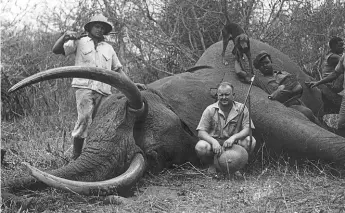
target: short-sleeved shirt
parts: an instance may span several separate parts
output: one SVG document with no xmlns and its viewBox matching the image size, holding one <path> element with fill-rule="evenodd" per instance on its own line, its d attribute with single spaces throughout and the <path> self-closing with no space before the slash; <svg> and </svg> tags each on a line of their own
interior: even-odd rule
<svg viewBox="0 0 345 213">
<path fill-rule="evenodd" d="M 244 110 L 243 119 L 241 123 L 241 130 L 245 128 L 249 128 L 249 113 L 247 108 L 244 104 L 234 101 L 233 106 L 227 118 L 225 118 L 225 114 L 219 107 L 218 102 L 215 103 L 207 107 L 204 111 L 201 118 L 196 130 L 204 130 L 214 138 L 219 139 L 227 139 L 233 135 L 236 128 L 236 125 L 239 118 L 243 106 L 245 107 Z M 251 120 L 251 128 L 255 128 L 253 123 Z"/>
<path fill-rule="evenodd" d="M 286 90 L 292 90 L 298 83 L 296 76 L 289 73 L 285 71 L 274 71 L 272 76 L 257 76 L 254 80 L 253 85 L 257 86 L 262 89 L 269 94 L 271 94 L 275 91 L 277 90 L 280 85 L 284 85 L 286 86 Z"/>
<path fill-rule="evenodd" d="M 345 70 L 345 54 L 343 54 L 338 63 L 335 69 L 335 73 L 336 72 L 340 74 L 344 74 Z M 344 83 L 343 87 L 345 88 L 345 74 L 344 77 Z"/>
<path fill-rule="evenodd" d="M 106 69 L 111 70 L 111 69 L 115 70 L 118 68 L 122 67 L 122 66 L 112 46 L 104 41 L 99 42 L 96 47 L 92 39 L 89 36 L 80 38 L 79 40 L 70 40 L 65 43 L 63 47 L 64 47 L 65 55 L 75 54 L 75 65 L 78 66 L 93 67 L 97 67 Z M 80 78 L 74 78 L 72 82 L 72 87 L 83 88 L 90 89 L 102 94 L 111 94 L 111 86 L 107 84 L 97 81 L 88 79 Z"/>
</svg>

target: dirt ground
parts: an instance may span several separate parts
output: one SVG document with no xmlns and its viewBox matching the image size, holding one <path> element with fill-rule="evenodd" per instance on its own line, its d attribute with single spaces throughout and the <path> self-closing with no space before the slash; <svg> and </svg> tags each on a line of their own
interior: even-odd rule
<svg viewBox="0 0 345 213">
<path fill-rule="evenodd" d="M 242 171 L 242 177 L 232 177 L 222 174 L 215 176 L 208 175 L 205 169 L 196 168 L 189 163 L 164 171 L 157 175 L 147 173 L 133 189 L 133 196 L 126 198 L 112 197 L 114 202 L 110 203 L 111 197 L 91 197 L 83 196 L 69 192 L 64 192 L 51 188 L 36 192 L 28 191 L 22 193 L 20 198 L 32 198 L 26 207 L 22 202 L 6 206 L 2 205 L 2 212 L 42 212 L 76 212 L 80 213 L 95 212 L 315 212 L 319 213 L 326 212 L 345 212 L 345 188 L 344 171 L 334 168 L 327 164 L 316 164 L 311 162 L 301 165 L 283 165 L 279 163 L 270 163 L 265 165 L 259 162 L 255 162 Z M 9 166 L 1 169 L 4 177 L 12 168 Z"/>
</svg>

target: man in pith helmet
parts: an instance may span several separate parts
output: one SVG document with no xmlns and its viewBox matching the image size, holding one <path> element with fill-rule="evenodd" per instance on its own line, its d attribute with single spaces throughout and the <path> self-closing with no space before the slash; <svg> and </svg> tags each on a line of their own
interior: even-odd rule
<svg viewBox="0 0 345 213">
<path fill-rule="evenodd" d="M 87 33 L 78 38 L 76 32 L 68 31 L 57 40 L 52 50 L 56 54 L 70 55 L 75 54 L 75 66 L 96 67 L 110 70 L 127 75 L 122 71 L 122 66 L 112 46 L 105 41 L 104 36 L 108 34 L 112 31 L 113 27 L 106 17 L 101 14 L 97 14 L 89 19 L 91 20 L 84 25 L 84 28 Z M 101 103 L 107 96 L 111 94 L 111 86 L 107 84 L 98 81 L 81 78 L 74 78 L 72 82 L 72 87 L 76 89 L 76 102 L 78 115 L 78 119 L 72 132 L 73 142 L 73 159 L 77 159 L 81 153 L 85 138 L 87 137 L 87 131 Z M 140 89 L 144 89 L 146 87 L 141 84 L 136 84 Z"/>
</svg>

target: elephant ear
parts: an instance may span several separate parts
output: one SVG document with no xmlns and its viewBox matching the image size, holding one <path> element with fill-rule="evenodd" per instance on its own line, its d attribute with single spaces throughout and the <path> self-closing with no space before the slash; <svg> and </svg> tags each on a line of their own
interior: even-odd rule
<svg viewBox="0 0 345 213">
<path fill-rule="evenodd" d="M 222 80 L 223 75 L 219 75 L 219 71 L 216 67 L 215 69 L 202 69 L 197 71 L 193 73 L 183 73 L 178 76 L 180 77 L 170 77 L 162 79 L 152 83 L 151 86 L 161 92 L 164 96 L 164 97 L 173 109 L 173 110 L 178 116 L 188 127 L 193 133 L 193 134 L 197 135 L 196 129 L 195 125 L 199 123 L 202 113 L 207 106 L 211 103 L 215 102 L 214 92 L 214 88 L 217 88 L 217 86 Z"/>
</svg>

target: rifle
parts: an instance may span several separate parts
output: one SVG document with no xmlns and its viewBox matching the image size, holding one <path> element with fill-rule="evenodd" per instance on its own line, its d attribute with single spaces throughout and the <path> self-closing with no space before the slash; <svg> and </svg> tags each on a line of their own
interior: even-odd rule
<svg viewBox="0 0 345 213">
<path fill-rule="evenodd" d="M 248 104 L 249 120 L 250 138 L 249 151 L 250 151 L 252 144 L 252 139 L 251 122 L 251 118 L 250 101 L 250 92 L 253 84 L 254 78 L 255 80 L 255 76 L 254 74 L 250 81 L 251 82 L 246 96 L 245 101 L 239 115 L 239 118 L 236 124 L 236 128 L 235 129 L 234 134 L 238 133 L 240 131 L 242 122 L 244 115 L 244 109 L 247 102 L 248 100 Z"/>
</svg>

